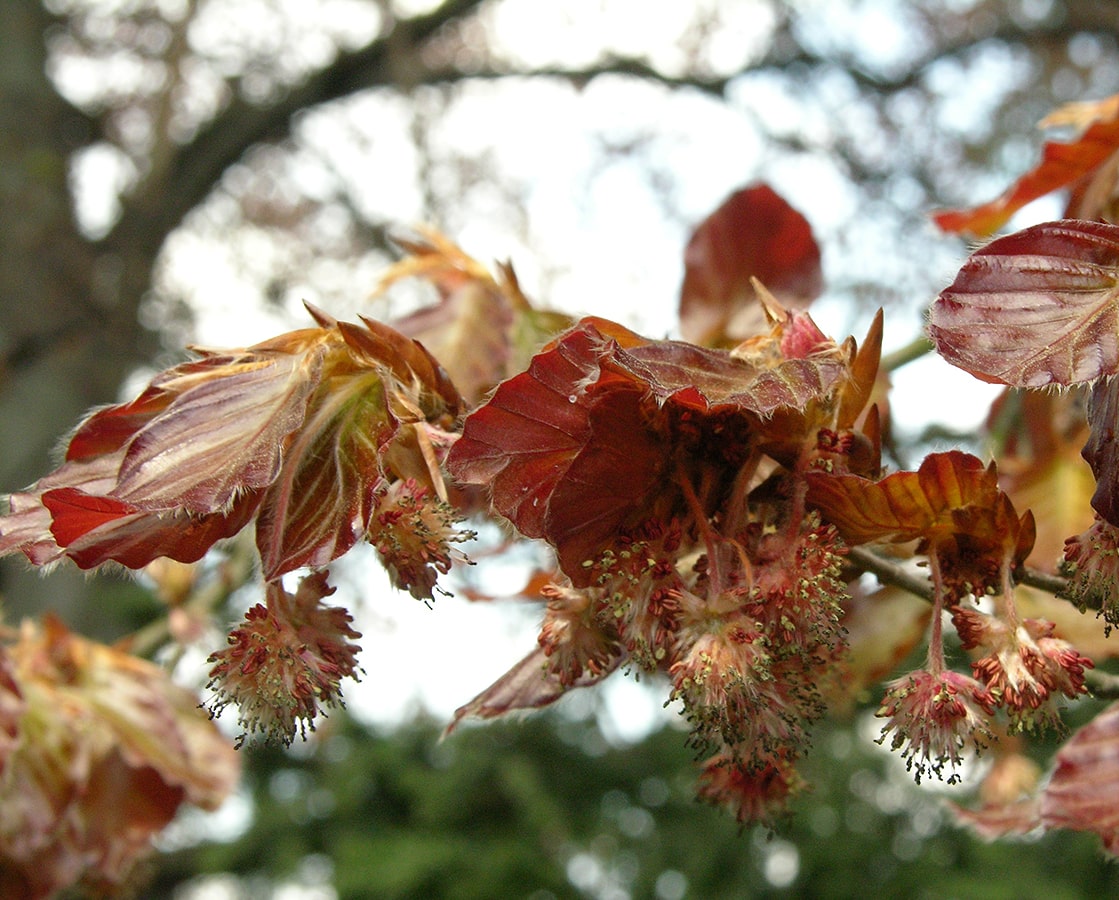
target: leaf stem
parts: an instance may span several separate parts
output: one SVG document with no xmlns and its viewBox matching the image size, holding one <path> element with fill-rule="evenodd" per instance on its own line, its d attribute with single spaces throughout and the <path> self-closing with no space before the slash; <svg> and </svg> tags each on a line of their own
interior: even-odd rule
<svg viewBox="0 0 1119 900">
<path fill-rule="evenodd" d="M 934 344 L 924 335 L 919 335 L 908 344 L 883 356 L 879 367 L 881 371 L 891 372 L 932 352 Z"/>
</svg>

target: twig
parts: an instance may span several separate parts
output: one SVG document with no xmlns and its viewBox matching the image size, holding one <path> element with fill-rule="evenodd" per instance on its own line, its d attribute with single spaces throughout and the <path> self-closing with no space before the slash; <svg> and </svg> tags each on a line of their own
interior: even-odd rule
<svg viewBox="0 0 1119 900">
<path fill-rule="evenodd" d="M 1119 675 L 1093 670 L 1089 670 L 1084 673 L 1085 684 L 1091 691 L 1093 696 L 1099 699 L 1119 699 Z"/>
<path fill-rule="evenodd" d="M 930 602 L 934 599 L 933 587 L 930 581 L 915 574 L 896 563 L 864 547 L 856 546 L 848 549 L 848 558 L 865 571 L 873 573 L 884 584 L 889 584 L 906 590 Z"/>
<path fill-rule="evenodd" d="M 1027 585 L 1067 599 L 1066 591 L 1069 585 L 1068 579 L 1061 576 L 1022 566 L 1015 573 L 1015 580 L 1019 583 Z"/>
<path fill-rule="evenodd" d="M 863 570 L 872 573 L 883 583 L 902 588 L 929 601 L 933 599 L 933 588 L 929 581 L 916 575 L 901 565 L 863 546 L 857 546 L 848 549 L 848 558 Z M 1068 578 L 1023 566 L 1014 571 L 1014 582 L 1036 588 L 1067 600 Z"/>
</svg>

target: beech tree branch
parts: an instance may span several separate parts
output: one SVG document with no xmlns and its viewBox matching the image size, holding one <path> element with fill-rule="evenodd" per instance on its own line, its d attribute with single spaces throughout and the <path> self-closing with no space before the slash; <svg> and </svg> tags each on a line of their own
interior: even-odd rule
<svg viewBox="0 0 1119 900">
<path fill-rule="evenodd" d="M 140 240 L 157 250 L 165 238 L 193 208 L 202 202 L 227 170 L 254 144 L 283 137 L 290 132 L 291 122 L 298 113 L 367 88 L 397 83 L 401 75 L 397 59 L 419 60 L 421 47 L 446 25 L 473 12 L 485 0 L 448 0 L 430 13 L 398 22 L 388 34 L 353 52 L 340 54 L 333 63 L 316 73 L 272 103 L 258 104 L 238 96 L 188 143 L 179 148 L 166 163 L 165 177 L 151 180 L 125 202 L 125 210 L 117 227 L 107 240 L 108 244 Z"/>
<path fill-rule="evenodd" d="M 901 565 L 863 546 L 848 548 L 848 558 L 862 569 L 875 575 L 880 582 L 901 588 L 931 602 L 934 598 L 933 587 L 930 581 L 916 575 Z M 1014 572 L 1016 582 L 1027 585 L 1064 599 L 1069 579 L 1024 566 Z"/>
</svg>

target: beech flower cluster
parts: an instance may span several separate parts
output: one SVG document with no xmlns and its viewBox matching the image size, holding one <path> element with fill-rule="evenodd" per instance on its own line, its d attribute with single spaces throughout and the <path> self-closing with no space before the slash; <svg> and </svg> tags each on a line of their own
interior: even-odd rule
<svg viewBox="0 0 1119 900">
<path fill-rule="evenodd" d="M 788 313 L 770 299 L 771 331 L 723 352 L 672 342 L 652 342 L 603 320 L 585 320 L 537 355 L 526 373 L 502 384 L 491 399 L 469 416 L 447 462 L 459 482 L 490 485 L 494 507 L 527 535 L 542 537 L 556 549 L 561 578 L 544 590 L 547 606 L 537 652 L 459 712 L 484 716 L 550 702 L 572 687 L 593 683 L 620 667 L 663 673 L 692 728 L 692 743 L 709 758 L 702 768 L 700 795 L 726 806 L 742 821 L 775 816 L 801 783 L 794 767 L 808 746 L 808 726 L 825 711 L 824 690 L 836 678 L 845 652 L 843 546 L 838 530 L 806 507 L 808 468 L 867 474 L 876 471 L 875 413 L 870 413 L 870 437 L 852 427 L 866 406 L 877 367 L 879 332 L 873 329 L 861 351 L 852 340 L 840 346 L 824 336 L 807 315 Z"/>
</svg>

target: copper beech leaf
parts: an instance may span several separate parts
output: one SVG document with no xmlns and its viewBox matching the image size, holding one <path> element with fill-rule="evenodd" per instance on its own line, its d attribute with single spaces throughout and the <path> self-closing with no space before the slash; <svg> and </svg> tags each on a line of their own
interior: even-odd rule
<svg viewBox="0 0 1119 900">
<path fill-rule="evenodd" d="M 383 274 L 378 292 L 405 278 L 420 278 L 435 287 L 439 294 L 439 302 L 393 321 L 394 327 L 403 334 L 423 343 L 446 367 L 454 383 L 470 406 L 477 405 L 499 382 L 525 368 L 532 353 L 544 341 L 575 322 L 567 315 L 534 309 L 524 295 L 511 265 L 499 265 L 493 274 L 441 234 L 423 230 L 417 240 L 396 240 L 408 254 Z"/>
<path fill-rule="evenodd" d="M 1091 506 L 1106 520 L 1114 525 L 1119 524 L 1119 442 L 1116 438 L 1116 424 L 1119 420 L 1119 381 L 1110 379 L 1094 384 L 1088 402 L 1087 416 L 1090 429 L 1089 437 L 1082 450 L 1082 456 L 1088 463 L 1097 481 L 1091 500 Z"/>
<path fill-rule="evenodd" d="M 437 452 L 420 431 L 431 423 L 451 424 L 461 401 L 445 372 L 423 346 L 378 322 L 344 323 L 311 309 L 318 326 L 285 334 L 248 348 L 229 352 L 199 351 L 200 357 L 159 373 L 135 400 L 95 411 L 76 428 L 62 465 L 30 488 L 9 497 L 9 513 L 0 518 L 0 555 L 19 550 L 38 566 L 67 556 L 83 569 L 114 561 L 135 569 L 162 555 L 183 562 L 197 561 L 215 542 L 240 530 L 263 508 L 256 531 L 268 579 L 302 565 L 322 565 L 344 552 L 365 533 L 373 489 L 397 479 L 408 478 L 435 495 L 445 496 Z"/>
<path fill-rule="evenodd" d="M 1103 109 L 1107 116 L 1093 123 L 1073 142 L 1049 142 L 1044 145 L 1041 163 L 1024 175 L 999 197 L 989 202 L 970 209 L 941 211 L 933 216 L 934 221 L 944 231 L 983 237 L 992 234 L 1005 224 L 1012 215 L 1028 203 L 1061 188 L 1067 187 L 1090 175 L 1119 150 L 1119 118 L 1115 117 L 1113 104 Z M 1059 119 L 1055 116 L 1046 121 L 1050 124 L 1057 124 Z"/>
<path fill-rule="evenodd" d="M 877 481 L 854 475 L 833 475 L 820 472 L 808 472 L 809 499 L 839 530 L 845 541 L 853 545 L 877 541 L 910 541 L 928 537 L 953 527 L 952 512 L 972 505 L 991 506 L 999 492 L 993 469 L 974 456 L 954 450 L 927 456 L 916 472 L 897 472 Z"/>
<path fill-rule="evenodd" d="M 649 341 L 617 325 L 598 319 L 585 319 L 535 356 L 527 371 L 501 384 L 491 399 L 467 418 L 462 435 L 447 458 L 451 473 L 463 483 L 490 485 L 494 509 L 511 520 L 525 536 L 546 538 L 559 552 L 561 567 L 578 585 L 587 574 L 581 563 L 597 555 L 622 527 L 654 514 L 668 516 L 682 504 L 680 477 L 716 483 L 733 478 L 741 464 L 763 443 L 783 410 L 803 410 L 833 390 L 846 373 L 845 352 L 817 353 L 806 359 L 783 359 L 773 347 L 743 355 L 672 341 Z"/>
<path fill-rule="evenodd" d="M 1000 560 L 1008 552 L 1018 562 L 1031 550 L 1035 532 L 1031 514 L 1018 517 L 1008 497 L 1000 490 L 994 464 L 985 465 L 977 457 L 955 450 L 927 456 L 916 472 L 896 472 L 876 482 L 856 475 L 833 475 L 822 472 L 808 472 L 809 500 L 840 532 L 846 542 L 855 545 L 877 541 L 922 541 L 935 545 L 966 538 L 969 550 L 990 552 Z"/>
<path fill-rule="evenodd" d="M 228 511 L 201 515 L 180 511 L 149 512 L 112 497 L 90 495 L 73 487 L 45 491 L 40 500 L 51 516 L 50 530 L 59 548 L 56 558 L 65 555 L 81 568 L 90 569 L 112 561 L 133 569 L 141 568 L 158 557 L 166 557 L 187 563 L 199 560 L 213 544 L 236 533 L 248 523 L 259 500 L 259 494 L 243 494 Z"/>
<path fill-rule="evenodd" d="M 1119 227 L 1099 222 L 1063 220 L 1039 224 L 996 240 L 971 255 L 951 285 L 940 294 L 931 308 L 929 331 L 939 353 L 951 363 L 985 381 L 1032 389 L 1052 384 L 1069 386 L 1117 373 L 1119 361 Z"/>
<path fill-rule="evenodd" d="M 270 580 L 302 566 L 322 566 L 348 551 L 365 533 L 372 507 L 371 494 L 381 477 L 380 451 L 397 427 L 388 409 L 381 378 L 375 373 L 350 378 L 349 383 L 333 385 L 291 443 L 283 470 L 266 491 L 258 517 L 258 542 L 265 578 Z"/>
<path fill-rule="evenodd" d="M 739 189 L 693 231 L 685 251 L 685 272 L 680 301 L 681 332 L 687 341 L 712 346 L 731 346 L 765 328 L 765 320 L 752 279 L 762 282 L 784 305 L 804 309 L 822 290 L 821 254 L 808 221 L 766 184 L 758 184 Z"/>
<path fill-rule="evenodd" d="M 571 684 L 562 683 L 560 676 L 549 668 L 548 656 L 543 649 L 538 647 L 473 699 L 456 710 L 454 716 L 445 733 L 450 733 L 463 718 L 494 719 L 514 710 L 538 709 L 550 705 L 573 688 L 586 686 L 597 683 L 621 664 L 625 657 L 618 655 L 605 671 L 585 674 Z"/>
<path fill-rule="evenodd" d="M 210 378 L 212 367 L 184 367 L 180 379 L 189 383 L 183 389 L 171 382 L 165 386 L 175 399 L 131 438 L 121 464 L 114 496 L 147 509 L 180 508 L 188 512 L 209 513 L 228 507 L 238 494 L 269 485 L 279 473 L 283 441 L 303 422 L 308 399 L 322 363 L 322 349 L 316 347 L 306 352 L 289 352 L 260 348 L 245 359 L 221 359 L 221 379 Z"/>
<path fill-rule="evenodd" d="M 1100 836 L 1106 849 L 1113 854 L 1119 854 L 1119 805 L 1114 801 L 1119 792 L 1119 704 L 1112 704 L 1072 736 L 1057 753 L 1055 770 L 1041 797 L 1041 819 L 1046 826 L 1093 832 Z"/>
</svg>

